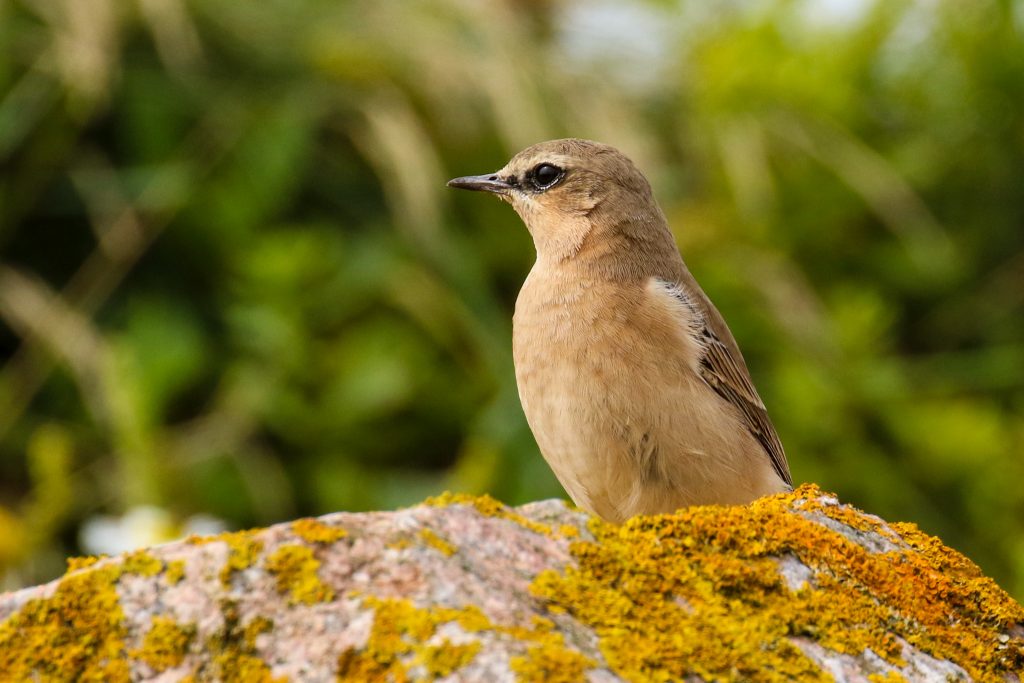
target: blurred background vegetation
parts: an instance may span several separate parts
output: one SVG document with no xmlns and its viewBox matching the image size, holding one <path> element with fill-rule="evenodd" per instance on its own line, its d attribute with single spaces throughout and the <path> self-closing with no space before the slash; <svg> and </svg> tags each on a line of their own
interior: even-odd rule
<svg viewBox="0 0 1024 683">
<path fill-rule="evenodd" d="M 887 519 L 913 521 L 966 553 L 1019 598 L 1024 594 L 1024 7 L 1020 0 L 753 0 L 726 2 L 572 2 L 568 0 L 288 0 L 0 0 L 0 587 L 15 587 L 57 576 L 66 556 L 170 539 L 185 529 L 250 526 L 336 510 L 391 509 L 447 489 L 491 493 L 513 504 L 563 494 L 538 454 L 519 407 L 511 365 L 510 310 L 533 257 L 531 240 L 510 208 L 488 198 L 445 190 L 447 177 L 494 170 L 528 143 L 568 135 L 598 139 L 621 147 L 648 172 L 691 268 L 730 321 L 781 435 L 797 481 L 812 481 Z"/>
</svg>

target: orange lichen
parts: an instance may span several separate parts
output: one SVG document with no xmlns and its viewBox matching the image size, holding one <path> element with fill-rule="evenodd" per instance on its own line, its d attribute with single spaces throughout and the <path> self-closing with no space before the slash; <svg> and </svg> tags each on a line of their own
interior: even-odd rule
<svg viewBox="0 0 1024 683">
<path fill-rule="evenodd" d="M 1024 610 L 965 558 L 907 524 L 888 526 L 851 508 L 837 505 L 814 486 L 805 486 L 790 494 L 769 497 L 744 507 L 693 507 L 675 514 L 636 518 L 619 527 L 594 520 L 590 526 L 596 542 L 577 542 L 570 546 L 578 564 L 561 574 L 550 570 L 539 575 L 531 588 L 553 608 L 561 608 L 596 630 L 605 659 L 618 674 L 630 680 L 679 680 L 695 674 L 705 679 L 790 680 L 830 680 L 791 640 L 794 635 L 809 638 L 831 650 L 857 657 L 868 648 L 899 668 L 901 639 L 937 658 L 953 661 L 978 680 L 999 680 L 1003 674 L 1024 669 L 1024 638 L 1005 634 L 1016 623 L 1024 622 Z M 815 520 L 827 519 L 883 537 L 892 546 L 875 553 Z M 793 556 L 813 572 L 810 582 L 792 591 L 780 573 L 777 557 Z"/>
<path fill-rule="evenodd" d="M 443 554 L 450 557 L 458 551 L 458 547 L 444 539 L 428 528 L 424 528 L 419 531 L 419 536 L 422 541 L 428 545 L 436 549 Z"/>
<path fill-rule="evenodd" d="M 150 628 L 145 635 L 142 647 L 132 651 L 131 656 L 144 662 L 148 665 L 157 673 L 181 665 L 197 630 L 193 624 L 182 626 L 169 617 L 157 615 L 153 617 Z"/>
<path fill-rule="evenodd" d="M 469 634 L 491 633 L 521 644 L 525 654 L 517 664 L 518 679 L 522 681 L 546 680 L 536 677 L 557 662 L 568 671 L 580 671 L 579 681 L 584 670 L 595 665 L 592 661 L 567 647 L 561 634 L 553 628 L 553 623 L 545 619 L 535 619 L 531 627 L 495 624 L 478 607 L 471 605 L 459 608 L 432 606 L 417 609 L 410 600 L 367 597 L 363 602 L 364 606 L 375 609 L 374 622 L 365 648 L 345 650 L 338 659 L 338 681 L 391 681 L 402 683 L 411 680 L 432 680 L 455 673 L 472 662 L 481 646 L 479 642 L 455 644 L 445 639 L 439 644 L 430 644 L 440 625 L 453 623 Z M 558 681 L 571 679 L 553 678 Z"/>
<path fill-rule="evenodd" d="M 317 574 L 320 564 L 309 547 L 298 545 L 281 545 L 265 560 L 265 566 L 276 578 L 277 591 L 282 594 L 289 594 L 289 604 L 312 604 L 334 600 L 334 590 L 322 582 Z"/>
<path fill-rule="evenodd" d="M 470 505 L 474 507 L 485 516 L 510 520 L 534 532 L 550 535 L 552 531 L 551 526 L 531 520 L 516 512 L 504 504 L 488 495 L 476 496 L 465 494 L 454 494 L 447 491 L 438 496 L 429 498 L 423 504 L 438 507 L 445 507 L 453 505 Z"/>
<path fill-rule="evenodd" d="M 348 532 L 342 528 L 328 525 L 316 519 L 310 518 L 304 518 L 292 522 L 291 527 L 292 531 L 298 536 L 309 543 L 317 543 L 326 544 L 335 542 L 347 536 Z"/>
</svg>

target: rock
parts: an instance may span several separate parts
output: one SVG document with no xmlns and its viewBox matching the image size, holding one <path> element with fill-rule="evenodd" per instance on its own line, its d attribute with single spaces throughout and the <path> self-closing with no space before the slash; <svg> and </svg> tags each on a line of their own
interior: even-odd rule
<svg viewBox="0 0 1024 683">
<path fill-rule="evenodd" d="M 381 513 L 339 513 L 256 530 L 190 539 L 113 558 L 74 560 L 66 577 L 45 585 L 0 596 L 0 680 L 163 681 L 601 681 L 822 680 L 855 681 L 940 680 L 1019 681 L 1024 665 L 1024 610 L 965 558 L 909 524 L 890 524 L 841 503 L 811 485 L 790 494 L 766 498 L 746 507 L 698 507 L 612 526 L 551 500 L 510 509 L 491 499 L 447 495 L 410 509 Z"/>
</svg>

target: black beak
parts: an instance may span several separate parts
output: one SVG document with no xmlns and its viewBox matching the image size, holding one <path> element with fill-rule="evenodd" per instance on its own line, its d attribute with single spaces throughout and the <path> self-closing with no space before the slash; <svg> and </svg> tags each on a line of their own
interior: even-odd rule
<svg viewBox="0 0 1024 683">
<path fill-rule="evenodd" d="M 497 194 L 506 194 L 512 187 L 509 183 L 501 179 L 495 173 L 490 175 L 468 176 L 456 178 L 448 181 L 447 186 L 450 187 L 478 191 L 485 191 Z"/>
</svg>

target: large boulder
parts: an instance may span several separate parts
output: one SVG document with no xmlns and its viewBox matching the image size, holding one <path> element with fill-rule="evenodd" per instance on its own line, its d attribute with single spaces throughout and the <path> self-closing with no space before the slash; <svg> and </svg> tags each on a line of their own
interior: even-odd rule
<svg viewBox="0 0 1024 683">
<path fill-rule="evenodd" d="M 359 514 L 338 513 L 257 530 L 190 539 L 113 558 L 74 560 L 65 577 L 45 585 L 0 596 L 0 681 L 160 681 L 603 681 L 822 680 L 857 681 L 938 680 L 1019 681 L 1024 669 L 1024 610 L 966 558 L 909 524 L 890 524 L 845 505 L 811 485 L 790 494 L 766 498 L 744 507 L 695 507 L 670 515 L 637 518 L 621 526 L 606 524 L 553 500 L 510 509 L 489 498 L 445 496 L 403 511 Z"/>
</svg>

